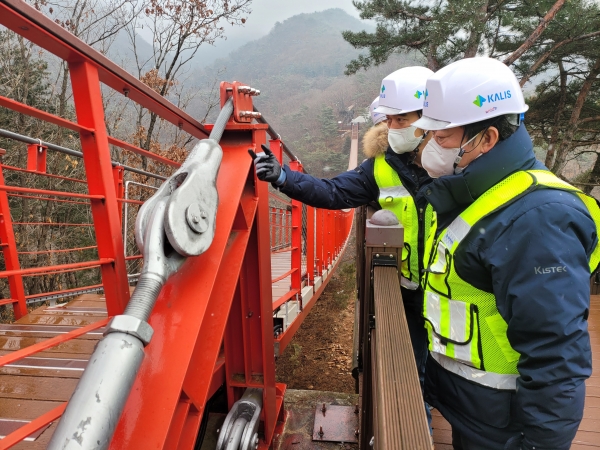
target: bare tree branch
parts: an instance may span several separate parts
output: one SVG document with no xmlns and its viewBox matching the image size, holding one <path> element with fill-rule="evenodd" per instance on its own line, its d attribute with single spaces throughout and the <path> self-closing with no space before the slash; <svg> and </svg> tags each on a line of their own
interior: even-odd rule
<svg viewBox="0 0 600 450">
<path fill-rule="evenodd" d="M 546 167 L 550 167 L 553 163 L 555 152 L 555 146 L 558 140 L 560 119 L 565 108 L 567 92 L 567 72 L 564 67 L 563 61 L 560 59 L 558 63 L 560 76 L 560 95 L 559 102 L 556 109 L 554 119 L 554 124 L 552 128 L 552 132 L 548 149 L 545 160 Z"/>
<path fill-rule="evenodd" d="M 567 130 L 563 139 L 560 150 L 558 150 L 556 159 L 552 168 L 553 173 L 560 173 L 564 167 L 566 154 L 570 151 L 578 126 L 579 118 L 585 101 L 600 71 L 600 56 L 595 62 L 582 86 L 573 108 L 570 120 L 567 126 Z"/>
<path fill-rule="evenodd" d="M 422 21 L 431 21 L 434 19 L 431 17 L 417 14 L 409 12 L 403 9 L 398 9 L 396 12 L 397 14 L 411 18 L 415 18 Z"/>
<path fill-rule="evenodd" d="M 533 32 L 523 43 L 520 47 L 502 62 L 508 66 L 512 64 L 524 54 L 536 41 L 549 24 L 549 23 L 563 6 L 566 0 L 557 0 L 550 10 L 548 12 L 541 20 L 539 24 Z"/>
<path fill-rule="evenodd" d="M 567 44 L 581 40 L 595 37 L 600 35 L 600 31 L 590 33 L 564 40 L 557 43 L 540 57 L 531 67 L 529 71 L 526 75 L 521 78 L 520 83 L 521 87 L 535 74 L 541 65 L 545 63 L 555 50 Z"/>
<path fill-rule="evenodd" d="M 582 123 L 586 123 L 591 122 L 600 121 L 600 116 L 593 116 L 595 117 L 590 117 L 582 119 L 578 122 L 581 124 Z M 599 131 L 600 133 L 600 130 Z"/>
</svg>

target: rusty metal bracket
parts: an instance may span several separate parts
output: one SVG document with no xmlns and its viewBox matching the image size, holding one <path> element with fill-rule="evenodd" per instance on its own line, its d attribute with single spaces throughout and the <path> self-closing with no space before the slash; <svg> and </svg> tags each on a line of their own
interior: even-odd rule
<svg viewBox="0 0 600 450">
<path fill-rule="evenodd" d="M 395 254 L 389 253 L 384 254 L 378 253 L 373 255 L 372 262 L 372 267 L 379 266 L 389 266 L 398 267 L 398 262 Z"/>
<path fill-rule="evenodd" d="M 358 442 L 358 436 L 359 432 L 358 425 L 358 406 L 348 406 L 328 405 L 324 403 L 316 406 L 313 434 L 313 441 L 354 443 Z"/>
<path fill-rule="evenodd" d="M 370 314 L 369 317 L 369 329 L 371 330 L 376 328 L 376 319 L 374 314 Z"/>
</svg>

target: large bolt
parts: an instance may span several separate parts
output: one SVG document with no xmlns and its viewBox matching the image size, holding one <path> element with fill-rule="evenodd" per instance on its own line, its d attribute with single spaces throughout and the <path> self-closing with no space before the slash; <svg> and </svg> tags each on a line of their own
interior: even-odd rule
<svg viewBox="0 0 600 450">
<path fill-rule="evenodd" d="M 238 92 L 239 92 L 250 95 L 251 96 L 256 96 L 260 95 L 260 91 L 251 87 L 247 86 L 241 86 L 239 87 L 238 88 Z"/>
<path fill-rule="evenodd" d="M 208 228 L 208 222 L 207 218 L 208 216 L 206 212 L 199 207 L 201 206 L 197 203 L 192 203 L 186 210 L 186 219 L 189 226 L 194 232 L 199 233 L 204 233 Z"/>
<path fill-rule="evenodd" d="M 246 117 L 255 118 L 257 119 L 262 117 L 262 115 L 260 112 L 248 111 L 241 111 L 240 110 L 239 115 L 241 118 Z"/>
<path fill-rule="evenodd" d="M 320 429 L 318 433 L 318 434 L 321 439 L 323 439 L 324 435 L 323 429 L 321 425 L 320 428 Z"/>
</svg>

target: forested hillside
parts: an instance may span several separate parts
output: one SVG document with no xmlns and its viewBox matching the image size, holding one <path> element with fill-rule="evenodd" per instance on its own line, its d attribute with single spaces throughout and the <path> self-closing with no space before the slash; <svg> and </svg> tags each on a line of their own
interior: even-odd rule
<svg viewBox="0 0 600 450">
<path fill-rule="evenodd" d="M 254 100 L 257 107 L 280 134 L 293 151 L 299 154 L 305 166 L 310 172 L 320 176 L 329 176 L 343 170 L 348 162 L 342 151 L 349 146 L 349 138 L 343 131 L 338 133 L 338 121 L 341 129 L 353 118 L 364 113 L 365 109 L 377 95 L 381 80 L 385 75 L 405 65 L 415 63 L 415 58 L 394 56 L 384 65 L 369 71 L 349 77 L 344 75 L 345 64 L 359 54 L 341 36 L 343 30 L 365 30 L 365 24 L 340 9 L 331 9 L 321 12 L 297 15 L 281 23 L 277 23 L 267 36 L 247 44 L 205 69 L 195 72 L 190 80 L 199 86 L 206 86 L 215 78 L 241 81 L 261 90 L 261 95 Z M 197 101 L 191 104 L 191 112 L 199 117 L 204 117 L 205 105 Z"/>
</svg>

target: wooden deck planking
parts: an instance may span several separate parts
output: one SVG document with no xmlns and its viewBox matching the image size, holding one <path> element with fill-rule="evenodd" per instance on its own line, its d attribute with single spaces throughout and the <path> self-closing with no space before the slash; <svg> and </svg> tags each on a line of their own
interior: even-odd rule
<svg viewBox="0 0 600 450">
<path fill-rule="evenodd" d="M 592 351 L 592 361 L 593 371 L 591 376 L 586 382 L 586 397 L 584 415 L 577 434 L 571 446 L 571 450 L 590 450 L 594 448 L 600 448 L 600 372 L 598 368 L 600 363 L 600 295 L 592 295 L 590 299 L 590 315 L 588 321 Z M 442 417 L 438 411 L 434 409 L 432 426 L 434 431 L 435 450 L 451 450 L 451 429 L 449 423 Z"/>
<path fill-rule="evenodd" d="M 276 279 L 291 270 L 291 250 L 285 250 L 272 253 L 271 262 L 271 268 L 272 280 Z M 272 284 L 273 298 L 273 303 L 275 301 L 290 291 L 291 283 L 291 275 L 290 275 Z"/>
</svg>

